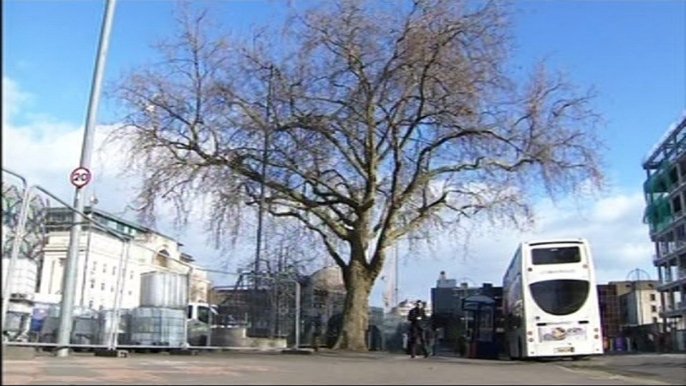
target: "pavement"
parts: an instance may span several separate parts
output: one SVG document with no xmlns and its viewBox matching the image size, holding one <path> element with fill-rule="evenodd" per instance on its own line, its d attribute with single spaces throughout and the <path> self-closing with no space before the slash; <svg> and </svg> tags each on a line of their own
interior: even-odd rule
<svg viewBox="0 0 686 386">
<path fill-rule="evenodd" d="M 612 369 L 618 366 L 647 368 L 680 364 L 682 372 L 685 356 L 667 357 L 657 359 L 622 356 L 622 362 L 615 362 L 615 358 L 601 357 L 579 362 L 563 361 L 531 362 L 481 360 L 450 357 L 410 358 L 404 355 L 383 353 L 321 352 L 310 355 L 285 355 L 274 352 L 225 352 L 188 356 L 176 356 L 161 354 L 133 354 L 127 358 L 96 357 L 91 354 L 74 354 L 64 359 L 43 355 L 27 360 L 3 360 L 2 384 L 42 385 L 83 384 L 167 384 L 180 385 L 203 384 L 447 384 L 467 384 L 574 385 L 583 384 L 606 385 L 684 384 L 675 378 L 663 379 L 646 371 L 641 375 L 616 373 Z M 672 376 L 679 376 L 678 370 Z"/>
</svg>

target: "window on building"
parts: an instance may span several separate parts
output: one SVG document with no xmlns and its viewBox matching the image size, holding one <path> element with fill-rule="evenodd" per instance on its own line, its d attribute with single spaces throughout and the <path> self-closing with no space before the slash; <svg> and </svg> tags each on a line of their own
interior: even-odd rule
<svg viewBox="0 0 686 386">
<path fill-rule="evenodd" d="M 170 256 L 166 250 L 160 250 L 155 257 L 155 264 L 161 267 L 168 267 L 168 260 Z"/>
<path fill-rule="evenodd" d="M 653 324 L 657 324 L 658 322 L 658 318 L 656 317 L 651 318 L 653 319 Z"/>
<path fill-rule="evenodd" d="M 680 196 L 676 196 L 672 201 L 673 213 L 675 213 L 677 215 L 681 213 L 682 211 L 682 207 L 681 198 Z"/>
<path fill-rule="evenodd" d="M 111 286 L 111 292 L 115 292 L 115 290 L 114 286 Z"/>
<path fill-rule="evenodd" d="M 101 272 L 106 273 L 107 271 L 107 264 L 103 264 L 103 271 Z"/>
<path fill-rule="evenodd" d="M 654 294 L 650 294 L 650 300 L 652 301 L 656 301 L 656 295 Z"/>
<path fill-rule="evenodd" d="M 676 229 L 676 240 L 677 242 L 681 242 L 686 241 L 686 226 L 682 225 L 679 225 Z"/>
<path fill-rule="evenodd" d="M 94 305 L 94 301 L 92 300 L 91 299 L 88 303 L 88 307 L 89 309 L 93 309 Z"/>
<path fill-rule="evenodd" d="M 128 292 L 129 297 L 130 296 L 132 295 L 132 291 L 130 289 Z"/>
<path fill-rule="evenodd" d="M 115 265 L 112 270 L 112 274 L 115 275 L 116 275 L 117 269 L 117 268 Z"/>
<path fill-rule="evenodd" d="M 100 287 L 103 292 L 105 289 L 105 283 L 101 283 L 101 286 Z"/>
<path fill-rule="evenodd" d="M 96 280 L 92 279 L 90 281 L 90 288 L 93 289 L 95 288 L 95 281 Z"/>
<path fill-rule="evenodd" d="M 130 272 L 130 279 L 133 279 L 134 277 L 134 273 L 132 269 Z"/>
<path fill-rule="evenodd" d="M 657 312 L 657 308 L 654 304 L 652 307 L 651 305 L 651 312 L 653 312 L 653 313 Z"/>
<path fill-rule="evenodd" d="M 678 183 L 679 182 L 679 178 L 676 166 L 673 166 L 669 171 L 668 176 L 670 184 L 670 186 L 671 186 Z"/>
</svg>

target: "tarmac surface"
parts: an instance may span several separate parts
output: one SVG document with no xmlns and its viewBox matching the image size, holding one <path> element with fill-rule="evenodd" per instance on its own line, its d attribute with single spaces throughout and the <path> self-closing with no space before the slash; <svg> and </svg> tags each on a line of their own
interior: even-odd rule
<svg viewBox="0 0 686 386">
<path fill-rule="evenodd" d="M 172 384 L 176 385 L 205 384 L 468 384 L 514 384 L 529 385 L 544 384 L 645 385 L 684 384 L 686 380 L 686 355 L 618 356 L 604 356 L 582 361 L 561 361 L 531 362 L 481 360 L 450 357 L 410 358 L 404 355 L 383 353 L 322 352 L 309 355 L 287 355 L 265 352 L 224 352 L 191 356 L 177 356 L 161 354 L 133 354 L 127 358 L 96 357 L 91 354 L 74 354 L 66 358 L 57 358 L 43 354 L 28 360 L 3 360 L 2 384 L 42 385 L 85 384 Z M 665 369 L 673 371 L 666 376 L 660 375 Z"/>
<path fill-rule="evenodd" d="M 570 362 L 565 362 L 563 365 L 571 369 L 603 371 L 634 378 L 667 382 L 673 384 L 677 384 L 686 385 L 686 354 L 631 354 L 629 355 L 608 355 L 592 358 L 588 361 Z"/>
</svg>

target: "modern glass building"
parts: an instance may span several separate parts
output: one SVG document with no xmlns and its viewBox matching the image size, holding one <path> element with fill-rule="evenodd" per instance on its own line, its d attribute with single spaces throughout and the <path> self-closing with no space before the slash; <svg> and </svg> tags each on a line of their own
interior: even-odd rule
<svg viewBox="0 0 686 386">
<path fill-rule="evenodd" d="M 657 144 L 643 163 L 643 168 L 646 172 L 646 180 L 644 186 L 646 205 L 644 220 L 649 226 L 650 237 L 656 247 L 653 262 L 657 269 L 660 284 L 658 288 L 662 304 L 662 311 L 660 315 L 668 331 L 673 333 L 675 349 L 686 350 L 686 207 L 686 114 L 679 123 L 673 125 L 661 141 Z"/>
</svg>

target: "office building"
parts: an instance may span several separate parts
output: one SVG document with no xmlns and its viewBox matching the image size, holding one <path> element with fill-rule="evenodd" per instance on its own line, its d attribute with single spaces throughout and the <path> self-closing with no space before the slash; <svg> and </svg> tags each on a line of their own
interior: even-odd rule
<svg viewBox="0 0 686 386">
<path fill-rule="evenodd" d="M 660 315 L 665 324 L 666 331 L 671 333 L 677 348 L 686 350 L 686 303 L 684 299 L 686 292 L 686 219 L 684 207 L 686 203 L 686 140 L 686 113 L 681 121 L 671 127 L 661 141 L 660 140 L 642 164 L 647 175 L 643 186 L 645 195 L 646 205 L 644 220 L 649 226 L 650 237 L 656 247 L 653 262 L 658 272 L 659 283 L 658 287 L 662 308 Z"/>
</svg>

